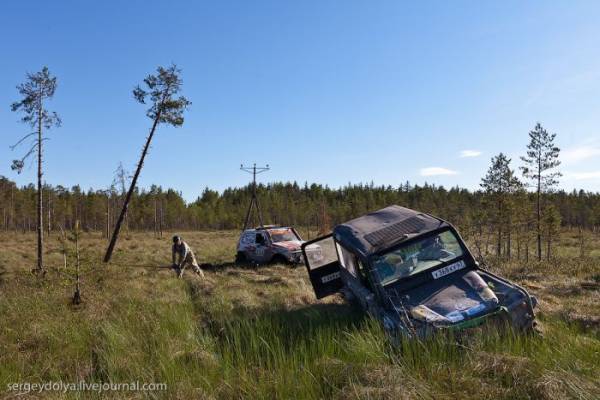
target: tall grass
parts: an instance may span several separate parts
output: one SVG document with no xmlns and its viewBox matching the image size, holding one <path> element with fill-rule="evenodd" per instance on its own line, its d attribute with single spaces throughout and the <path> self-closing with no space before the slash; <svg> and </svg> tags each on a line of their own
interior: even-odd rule
<svg viewBox="0 0 600 400">
<path fill-rule="evenodd" d="M 539 316 L 544 328 L 544 337 L 526 336 L 502 329 L 474 330 L 457 338 L 438 336 L 422 341 L 401 341 L 393 345 L 378 323 L 337 298 L 316 302 L 303 270 L 276 266 L 254 270 L 230 268 L 209 270 L 205 281 L 189 273 L 179 281 L 168 268 L 148 268 L 143 265 L 163 263 L 164 253 L 157 249 L 157 240 L 134 235 L 114 257 L 120 262 L 109 267 L 88 262 L 83 277 L 83 305 L 70 307 L 71 282 L 64 273 L 52 268 L 45 280 L 35 280 L 24 268 L 2 275 L 0 286 L 0 394 L 10 382 L 42 382 L 51 380 L 101 382 L 165 382 L 169 388 L 168 392 L 106 393 L 94 397 L 111 398 L 283 398 L 306 399 L 340 398 L 388 399 L 516 399 L 600 399 L 600 338 L 595 327 L 583 324 L 572 315 L 594 318 L 598 293 L 581 287 L 580 282 L 590 282 L 590 274 L 598 274 L 598 260 L 581 267 L 579 276 L 553 275 L 535 283 L 544 287 L 540 297 L 542 311 Z M 236 236 L 218 235 L 214 241 L 205 233 L 191 239 L 208 262 L 224 262 Z M 93 237 L 83 244 L 89 260 L 101 254 L 100 238 Z M 546 267 L 527 266 L 524 282 L 549 271 Z M 81 393 L 54 394 L 58 398 L 79 398 Z M 2 257 L 15 257 L 4 253 L 0 257 L 0 265 L 8 269 Z M 508 268 L 505 272 L 519 274 L 517 266 Z"/>
</svg>

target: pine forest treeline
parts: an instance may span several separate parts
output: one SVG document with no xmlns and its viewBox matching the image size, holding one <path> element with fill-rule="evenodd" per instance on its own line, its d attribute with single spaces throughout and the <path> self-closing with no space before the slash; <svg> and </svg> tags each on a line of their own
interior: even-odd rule
<svg viewBox="0 0 600 400">
<path fill-rule="evenodd" d="M 335 189 L 317 184 L 300 184 L 294 183 L 259 184 L 257 190 L 266 223 L 291 225 L 325 231 L 335 224 L 391 204 L 397 204 L 436 215 L 449 220 L 460 228 L 463 234 L 483 237 L 500 232 L 505 239 L 499 245 L 494 241 L 487 244 L 501 253 L 508 252 L 517 245 L 508 243 L 508 249 L 503 250 L 509 237 L 516 242 L 527 242 L 529 247 L 535 245 L 529 235 L 535 233 L 536 218 L 536 192 L 508 190 L 489 195 L 483 190 L 475 192 L 456 187 L 448 189 L 441 186 L 404 184 L 398 187 L 357 184 Z M 245 210 L 251 196 L 251 187 L 229 188 L 222 192 L 206 189 L 196 201 L 187 204 L 178 191 L 153 186 L 146 190 L 134 190 L 124 229 L 154 231 L 239 229 L 243 223 Z M 71 188 L 47 185 L 43 187 L 46 214 L 46 231 L 56 231 L 60 228 L 71 230 L 78 219 L 83 230 L 109 232 L 114 225 L 125 195 L 114 186 L 107 190 L 82 190 L 78 185 Z M 600 231 L 600 194 L 581 190 L 572 192 L 558 191 L 544 195 L 546 205 L 542 221 L 542 234 L 548 236 L 559 226 Z M 0 230 L 36 231 L 36 187 L 32 185 L 18 187 L 7 178 L 0 177 Z"/>
</svg>

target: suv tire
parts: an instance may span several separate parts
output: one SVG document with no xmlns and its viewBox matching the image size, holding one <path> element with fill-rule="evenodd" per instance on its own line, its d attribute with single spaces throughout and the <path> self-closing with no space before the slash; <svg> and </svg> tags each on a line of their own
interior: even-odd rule
<svg viewBox="0 0 600 400">
<path fill-rule="evenodd" d="M 236 256 L 235 261 L 237 264 L 242 264 L 247 262 L 248 261 L 246 255 L 242 252 L 237 252 Z"/>
<path fill-rule="evenodd" d="M 271 262 L 274 264 L 288 265 L 288 260 L 283 256 L 281 254 L 277 254 L 272 258 Z"/>
</svg>

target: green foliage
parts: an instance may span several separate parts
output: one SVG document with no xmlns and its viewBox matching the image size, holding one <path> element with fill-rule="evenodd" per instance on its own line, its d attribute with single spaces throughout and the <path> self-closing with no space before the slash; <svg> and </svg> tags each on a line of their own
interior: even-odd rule
<svg viewBox="0 0 600 400">
<path fill-rule="evenodd" d="M 24 167 L 26 159 L 31 155 L 40 150 L 42 138 L 41 127 L 48 129 L 54 126 L 60 126 L 61 120 L 56 112 L 50 112 L 44 106 L 45 101 L 53 97 L 57 86 L 57 79 L 51 75 L 47 67 L 43 67 L 42 71 L 32 74 L 28 72 L 26 82 L 17 86 L 17 89 L 22 97 L 19 101 L 12 103 L 11 108 L 12 112 L 22 112 L 23 116 L 20 121 L 36 129 L 36 131 L 28 134 L 21 138 L 15 145 L 11 146 L 13 150 L 28 139 L 34 137 L 29 149 L 21 159 L 13 160 L 12 169 L 20 173 Z"/>
<path fill-rule="evenodd" d="M 458 226 L 463 234 L 471 238 L 481 227 L 484 232 L 494 216 L 490 207 L 482 202 L 484 192 L 473 192 L 459 188 L 448 189 L 433 185 L 392 187 L 388 186 L 352 185 L 337 189 L 315 184 L 301 186 L 295 183 L 272 183 L 267 185 L 260 184 L 257 189 L 260 202 L 267 223 L 293 224 L 304 232 L 309 227 L 315 231 L 391 204 L 396 204 L 424 211 L 447 219 Z M 243 222 L 245 210 L 250 200 L 251 190 L 249 186 L 238 188 L 228 188 L 221 193 L 207 188 L 194 202 L 186 203 L 180 192 L 158 186 L 147 189 L 136 190 L 133 194 L 127 217 L 130 228 L 136 230 L 153 230 L 156 207 L 164 230 L 207 229 L 240 229 Z M 44 186 L 44 192 L 51 200 L 51 218 L 53 227 L 61 225 L 67 230 L 72 228 L 76 217 L 81 220 L 82 230 L 105 230 L 107 199 L 110 203 L 112 218 L 116 216 L 123 197 L 117 190 L 107 191 L 90 189 L 85 191 L 80 187 L 48 186 Z M 35 189 L 33 185 L 18 187 L 10 180 L 0 177 L 0 218 L 0 229 L 34 230 L 35 226 Z M 548 204 L 554 204 L 560 214 L 563 226 L 582 226 L 588 229 L 600 228 L 600 218 L 595 210 L 600 210 L 600 194 L 582 191 L 559 192 L 546 195 Z M 530 231 L 533 216 L 532 209 L 535 199 L 534 194 L 518 191 L 509 197 L 515 208 L 513 226 L 518 222 Z"/>
<path fill-rule="evenodd" d="M 23 96 L 22 100 L 15 102 L 11 105 L 12 112 L 22 111 L 24 114 L 21 121 L 28 124 L 32 127 L 36 127 L 41 122 L 46 128 L 50 128 L 51 126 L 60 125 L 61 121 L 56 112 L 50 112 L 42 107 L 44 100 L 49 99 L 53 97 L 57 86 L 57 79 L 51 75 L 47 67 L 43 67 L 41 71 L 33 74 L 28 73 L 26 82 L 17 86 L 19 93 Z"/>
<path fill-rule="evenodd" d="M 485 177 L 482 178 L 481 186 L 484 191 L 484 202 L 489 204 L 488 210 L 488 214 L 497 230 L 497 256 L 501 256 L 503 239 L 503 235 L 508 235 L 510 239 L 511 227 L 511 223 L 515 216 L 515 208 L 513 200 L 517 191 L 522 190 L 522 184 L 516 177 L 513 170 L 510 167 L 510 159 L 506 157 L 502 152 L 500 154 L 492 158 L 490 167 Z M 507 247 L 510 249 L 510 242 Z"/>
<path fill-rule="evenodd" d="M 500 154 L 492 158 L 491 163 L 492 164 L 488 170 L 486 176 L 482 178 L 481 186 L 486 195 L 494 195 L 502 198 L 515 192 L 523 186 L 514 174 L 514 170 L 510 168 L 511 159 L 507 158 L 502 152 Z"/>
<path fill-rule="evenodd" d="M 133 94 L 136 100 L 142 104 L 146 104 L 146 98 L 150 97 L 151 105 L 147 112 L 147 116 L 154 121 L 158 117 L 159 123 L 166 123 L 175 126 L 180 126 L 184 123 L 183 113 L 191 103 L 184 96 L 175 97 L 180 90 L 183 82 L 180 76 L 181 71 L 174 64 L 167 68 L 160 66 L 157 69 L 157 75 L 149 75 L 144 80 L 147 89 L 143 89 L 139 85 L 133 90 Z"/>
<path fill-rule="evenodd" d="M 525 162 L 525 166 L 521 168 L 525 177 L 533 181 L 538 191 L 546 192 L 552 189 L 558 182 L 558 178 L 562 175 L 559 171 L 549 172 L 560 165 L 559 157 L 560 149 L 554 145 L 554 140 L 557 134 L 550 134 L 542 127 L 540 123 L 537 123 L 533 130 L 529 132 L 530 141 L 527 147 L 527 155 L 520 158 Z"/>
</svg>

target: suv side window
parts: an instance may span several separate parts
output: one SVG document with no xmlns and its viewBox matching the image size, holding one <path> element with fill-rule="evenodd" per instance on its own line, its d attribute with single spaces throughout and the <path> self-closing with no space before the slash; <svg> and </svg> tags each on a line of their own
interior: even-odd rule
<svg viewBox="0 0 600 400">
<path fill-rule="evenodd" d="M 341 267 L 345 268 L 349 273 L 355 277 L 358 277 L 357 273 L 357 269 L 356 256 L 352 253 L 336 242 L 336 246 L 338 251 L 340 263 Z"/>
<path fill-rule="evenodd" d="M 340 264 L 342 268 L 345 268 L 348 272 L 359 280 L 368 287 L 371 287 L 367 278 L 365 267 L 355 254 L 344 248 L 343 246 L 336 242 L 337 252 L 338 250 Z"/>
<path fill-rule="evenodd" d="M 264 235 L 261 233 L 257 233 L 255 238 L 256 244 L 260 244 L 262 245 L 266 244 L 266 241 Z"/>
</svg>

